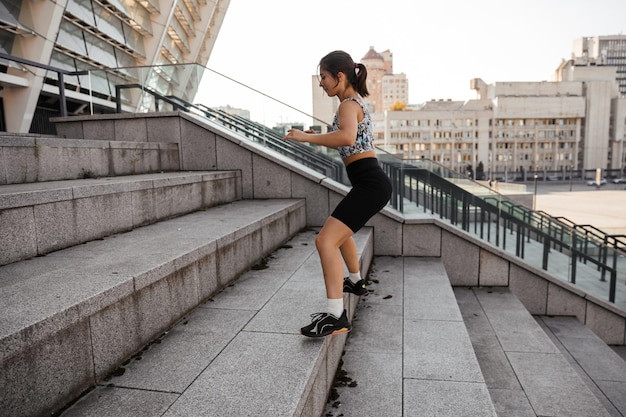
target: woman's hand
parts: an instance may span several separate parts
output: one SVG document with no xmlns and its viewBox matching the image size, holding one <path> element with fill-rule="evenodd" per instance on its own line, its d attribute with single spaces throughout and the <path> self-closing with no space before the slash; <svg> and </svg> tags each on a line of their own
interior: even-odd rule
<svg viewBox="0 0 626 417">
<path fill-rule="evenodd" d="M 314 133 L 312 130 L 302 131 L 298 129 L 289 129 L 283 140 L 294 140 L 300 142 L 308 142 L 309 140 L 310 135 Z"/>
</svg>

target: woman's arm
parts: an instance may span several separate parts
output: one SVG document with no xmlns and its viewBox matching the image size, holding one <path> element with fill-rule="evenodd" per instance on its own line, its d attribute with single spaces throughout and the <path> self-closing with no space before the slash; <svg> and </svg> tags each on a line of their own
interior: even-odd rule
<svg viewBox="0 0 626 417">
<path fill-rule="evenodd" d="M 340 104 L 337 112 L 339 125 L 339 129 L 332 132 L 321 134 L 309 133 L 310 131 L 304 132 L 297 129 L 289 129 L 283 140 L 294 140 L 300 142 L 307 142 L 312 144 L 321 145 L 331 148 L 336 148 L 340 146 L 349 146 L 355 144 L 359 120 L 363 118 L 362 110 L 359 104 L 351 100 Z"/>
</svg>

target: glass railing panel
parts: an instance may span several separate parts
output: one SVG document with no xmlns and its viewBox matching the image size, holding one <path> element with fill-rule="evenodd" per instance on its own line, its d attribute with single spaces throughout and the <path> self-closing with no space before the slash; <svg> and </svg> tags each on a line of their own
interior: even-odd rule
<svg viewBox="0 0 626 417">
<path fill-rule="evenodd" d="M 125 112 L 149 112 L 179 110 L 184 110 L 204 118 L 207 122 L 218 123 L 232 130 L 239 135 L 274 150 L 338 181 L 347 184 L 345 170 L 336 150 L 314 145 L 282 140 L 287 130 L 293 127 L 304 130 L 311 129 L 321 132 L 327 132 L 327 122 L 317 119 L 262 92 L 253 89 L 212 70 L 196 64 L 167 65 L 139 68 L 117 68 L 116 72 L 126 77 L 121 84 L 125 88 L 118 88 L 113 99 Z M 91 71 L 91 77 L 95 79 L 110 72 Z"/>
<path fill-rule="evenodd" d="M 407 216 L 433 216 L 481 239 L 537 268 L 565 281 L 573 283 L 593 295 L 604 300 L 620 302 L 626 308 L 624 292 L 626 286 L 624 252 L 605 245 L 603 235 L 592 229 L 582 229 L 562 219 L 553 218 L 546 214 L 534 211 L 504 194 L 504 188 L 517 186 L 513 193 L 530 192 L 518 184 L 503 184 L 499 187 L 491 186 L 485 181 L 474 181 L 469 177 L 426 159 L 404 159 L 398 155 L 377 148 L 377 154 L 383 168 L 392 180 L 394 191 L 389 205 Z M 294 142 L 283 142 L 282 138 L 288 128 L 313 129 L 325 133 L 329 121 L 318 120 L 306 113 L 268 95 L 202 66 L 187 65 L 118 69 L 113 73 L 92 72 L 91 77 L 115 83 L 135 84 L 139 87 L 118 90 L 124 111 L 149 112 L 182 109 L 198 116 L 211 123 L 217 123 L 243 138 L 259 143 L 347 185 L 344 168 L 335 150 Z"/>
</svg>

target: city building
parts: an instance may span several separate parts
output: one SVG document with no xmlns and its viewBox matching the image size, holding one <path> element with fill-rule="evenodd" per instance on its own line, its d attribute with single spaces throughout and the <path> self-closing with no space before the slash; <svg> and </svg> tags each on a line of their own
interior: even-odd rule
<svg viewBox="0 0 626 417">
<path fill-rule="evenodd" d="M 586 37 L 580 38 L 574 41 L 573 61 L 579 66 L 595 65 L 600 66 L 612 66 L 616 67 L 616 78 L 621 96 L 626 96 L 626 35 L 613 35 L 611 36 L 602 36 Z"/>
<path fill-rule="evenodd" d="M 367 83 L 368 90 L 370 94 L 365 100 L 371 112 L 379 112 L 391 109 L 395 106 L 405 106 L 408 102 L 408 81 L 405 74 L 393 74 L 393 55 L 388 49 L 378 54 L 372 45 L 367 53 L 361 58 L 360 62 L 366 66 L 368 74 Z"/>
<path fill-rule="evenodd" d="M 626 164 L 624 145 L 626 138 L 626 100 L 619 84 L 624 75 L 624 64 L 618 58 L 626 55 L 617 52 L 621 47 L 618 41 L 626 36 L 588 38 L 586 43 L 578 41 L 575 45 L 586 44 L 588 52 L 584 58 L 574 56 L 571 60 L 563 61 L 556 70 L 554 82 L 498 82 L 489 85 L 479 79 L 470 80 L 470 87 L 477 91 L 477 99 L 467 101 L 433 100 L 417 105 L 402 105 L 403 96 L 391 80 L 404 77 L 392 74 L 391 52 L 377 53 L 372 47 L 361 61 L 368 66 L 368 77 L 372 77 L 370 99 L 376 145 L 391 153 L 410 159 L 430 159 L 463 174 L 482 171 L 482 175 L 503 180 L 528 179 L 530 174 L 540 172 L 544 178 L 553 175 L 564 177 L 572 170 L 609 170 L 615 175 L 623 175 Z M 592 58 L 596 50 L 590 46 L 600 46 L 602 59 Z"/>
<path fill-rule="evenodd" d="M 320 86 L 319 75 L 313 75 L 311 79 L 312 103 L 312 111 L 315 118 L 312 122 L 312 126 L 319 126 L 322 131 L 325 132 L 327 127 L 332 121 L 339 104 L 339 100 L 335 97 L 329 97 Z"/>
<path fill-rule="evenodd" d="M 409 102 L 408 89 L 408 80 L 405 73 L 393 74 L 393 54 L 388 50 L 378 53 L 372 46 L 359 62 L 366 66 L 368 74 L 367 81 L 368 90 L 370 94 L 364 101 L 371 113 L 394 109 L 404 109 Z M 339 104 L 337 98 L 329 98 L 319 86 L 319 77 L 315 74 L 312 78 L 312 103 L 314 120 L 312 125 L 320 125 L 322 121 L 331 121 Z"/>
<path fill-rule="evenodd" d="M 229 4 L 229 0 L 43 0 L 39 1 L 3 0 L 0 6 L 0 53 L 71 72 L 89 71 L 84 75 L 64 76 L 68 113 L 81 114 L 87 111 L 102 113 L 115 111 L 116 103 L 111 101 L 116 84 L 151 83 L 158 79 L 158 93 L 193 99 L 202 75 L 196 69 L 168 66 L 172 64 L 191 63 L 206 65 Z M 1 88 L 0 113 L 0 130 L 21 133 L 49 133 L 49 117 L 59 114 L 59 81 L 57 73 L 22 63 L 0 58 L 0 84 Z M 137 92 L 122 90 L 122 105 L 128 111 L 154 105 L 154 101 Z M 152 68 L 144 70 L 138 69 L 139 65 Z M 103 69 L 116 69 L 107 73 Z"/>
</svg>

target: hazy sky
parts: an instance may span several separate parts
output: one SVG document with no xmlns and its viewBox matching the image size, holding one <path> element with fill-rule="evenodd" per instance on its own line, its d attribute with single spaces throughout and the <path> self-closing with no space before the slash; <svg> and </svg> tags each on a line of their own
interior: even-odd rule
<svg viewBox="0 0 626 417">
<path fill-rule="evenodd" d="M 470 78 L 481 78 L 488 83 L 499 81 L 552 81 L 554 71 L 562 60 L 571 56 L 574 40 L 586 36 L 626 34 L 626 0 L 473 0 L 385 0 L 381 1 L 369 0 L 350 1 L 344 0 L 231 0 L 227 13 L 207 66 L 269 95 L 307 112 L 311 111 L 311 75 L 316 74 L 319 59 L 332 50 L 343 49 L 358 62 L 372 46 L 379 52 L 389 49 L 393 53 L 394 73 L 406 73 L 409 83 L 409 103 L 416 104 L 433 99 L 467 100 L 476 96 L 469 86 Z M 231 104 L 214 91 L 213 98 L 224 102 L 206 104 L 215 105 Z M 199 98 L 208 92 L 202 91 Z"/>
</svg>

